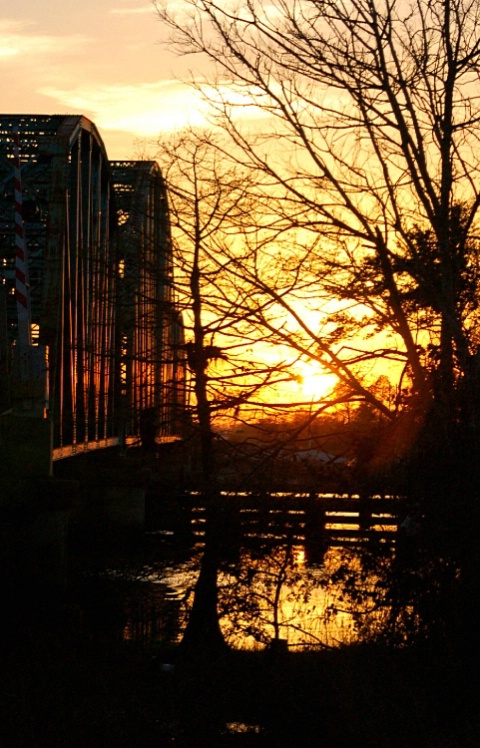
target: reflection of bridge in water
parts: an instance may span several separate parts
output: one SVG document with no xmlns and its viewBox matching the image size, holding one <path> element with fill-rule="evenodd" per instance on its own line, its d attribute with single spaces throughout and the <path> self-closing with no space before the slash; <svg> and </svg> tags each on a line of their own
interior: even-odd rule
<svg viewBox="0 0 480 748">
<path fill-rule="evenodd" d="M 103 143 L 94 124 L 82 116 L 46 116 L 0 115 L 0 412 L 3 416 L 3 447 L 8 448 L 9 434 L 20 430 L 20 443 L 36 432 L 32 421 L 44 420 L 53 426 L 53 460 L 138 439 L 142 430 L 166 440 L 180 436 L 184 395 L 184 368 L 181 319 L 176 308 L 172 284 L 173 266 L 166 192 L 158 164 L 146 161 L 109 162 Z M 19 326 L 19 283 L 23 281 L 28 289 L 28 341 Z M 19 266 L 19 217 L 24 231 L 28 274 Z M 48 377 L 45 371 L 48 351 Z"/>
</svg>

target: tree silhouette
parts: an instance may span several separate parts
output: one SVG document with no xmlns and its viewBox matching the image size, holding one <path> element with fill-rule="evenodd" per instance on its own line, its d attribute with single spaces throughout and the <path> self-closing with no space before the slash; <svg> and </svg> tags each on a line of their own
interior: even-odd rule
<svg viewBox="0 0 480 748">
<path fill-rule="evenodd" d="M 478 148 L 480 105 L 477 94 L 480 50 L 479 3 L 460 0 L 399 2 L 380 0 L 274 0 L 267 5 L 252 0 L 236 5 L 210 0 L 186 0 L 182 3 L 155 2 L 160 18 L 173 29 L 172 42 L 180 53 L 202 54 L 214 67 L 216 79 L 193 81 L 209 98 L 216 120 L 231 141 L 224 151 L 250 170 L 265 216 L 259 232 L 251 238 L 251 253 L 239 272 L 245 282 L 275 303 L 257 308 L 257 319 L 270 338 L 318 361 L 338 376 L 343 389 L 382 411 L 394 424 L 390 432 L 392 462 L 408 456 L 410 463 L 410 491 L 420 500 L 431 530 L 425 530 L 426 556 L 435 568 L 448 569 L 448 586 L 464 587 L 461 599 L 478 595 L 475 555 L 465 551 L 465 540 L 479 521 L 473 495 L 478 476 L 478 224 L 480 202 Z M 380 400 L 369 385 L 368 372 L 373 368 L 372 382 L 378 377 L 379 365 L 389 364 L 398 385 L 398 397 L 389 405 Z M 274 230 L 277 236 L 275 252 L 257 237 Z M 402 448 L 394 448 L 400 430 Z"/>
<path fill-rule="evenodd" d="M 215 418 L 230 413 L 234 415 L 265 387 L 290 377 L 279 365 L 268 365 L 254 357 L 256 325 L 252 324 L 248 300 L 249 288 L 238 281 L 238 273 L 230 271 L 242 263 L 249 245 L 240 240 L 245 217 L 252 210 L 250 182 L 237 166 L 225 165 L 219 157 L 220 152 L 208 134 L 191 131 L 176 138 L 160 140 L 158 156 L 168 189 L 176 268 L 175 285 L 177 305 L 183 315 L 185 330 L 185 350 L 193 387 L 192 406 L 194 437 L 199 443 L 200 469 L 195 477 L 198 481 L 192 488 L 201 491 L 207 506 L 207 519 L 205 547 L 192 610 L 182 644 L 186 647 L 212 651 L 222 650 L 224 645 L 217 614 L 217 573 L 224 545 L 228 541 L 220 507 L 218 476 L 215 461 Z"/>
</svg>

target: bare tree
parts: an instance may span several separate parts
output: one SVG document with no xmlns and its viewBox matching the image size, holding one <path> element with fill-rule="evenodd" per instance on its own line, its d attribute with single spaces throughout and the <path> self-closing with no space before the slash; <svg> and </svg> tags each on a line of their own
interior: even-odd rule
<svg viewBox="0 0 480 748">
<path fill-rule="evenodd" d="M 193 384 L 193 409 L 201 447 L 201 489 L 209 493 L 216 484 L 213 443 L 216 421 L 236 418 L 241 407 L 267 407 L 267 403 L 260 400 L 261 391 L 291 379 L 290 370 L 279 360 L 270 364 L 263 359 L 260 344 L 269 343 L 266 335 L 259 339 L 258 311 L 272 303 L 268 296 L 263 297 L 257 292 L 255 302 L 250 299 L 251 286 L 242 279 L 242 271 L 251 261 L 252 252 L 246 233 L 256 211 L 250 176 L 224 157 L 209 133 L 190 131 L 179 136 L 160 140 L 158 156 L 168 190 L 176 269 L 174 285 L 178 307 L 182 313 L 185 329 L 185 350 Z"/>
<path fill-rule="evenodd" d="M 305 334 L 304 345 L 316 344 L 319 359 L 354 385 L 359 363 L 376 357 L 393 358 L 407 367 L 414 394 L 425 402 L 434 394 L 447 402 L 458 374 L 466 377 L 471 370 L 477 345 L 475 305 L 465 303 L 465 295 L 477 281 L 475 230 L 480 199 L 476 153 L 478 138 L 478 58 L 479 54 L 478 3 L 461 1 L 404 3 L 364 0 L 337 3 L 321 0 L 276 0 L 268 5 L 250 0 L 241 4 L 183 0 L 181 17 L 169 12 L 169 2 L 155 4 L 162 19 L 174 29 L 174 42 L 182 52 L 204 53 L 217 67 L 217 89 L 212 102 L 242 161 L 277 187 L 277 225 L 303 230 L 303 271 L 310 271 L 322 302 L 340 297 L 345 303 L 328 316 L 329 326 L 320 336 L 295 314 L 288 295 L 280 299 Z M 254 138 L 242 122 L 261 111 Z M 381 338 L 383 345 L 367 346 L 377 329 L 391 336 Z M 352 352 L 344 343 L 355 334 L 359 346 Z"/>
<path fill-rule="evenodd" d="M 243 236 L 245 217 L 253 211 L 251 185 L 247 175 L 236 166 L 227 164 L 207 133 L 190 131 L 176 138 L 160 140 L 158 155 L 168 190 L 176 269 L 175 284 L 177 307 L 182 311 L 185 327 L 185 350 L 193 384 L 193 428 L 200 444 L 200 467 L 199 486 L 207 506 L 207 522 L 205 548 L 193 606 L 183 642 L 185 646 L 222 649 L 224 645 L 218 622 L 217 603 L 217 572 L 226 533 L 218 498 L 219 488 L 215 456 L 216 418 L 233 413 L 233 417 L 264 389 L 291 377 L 281 364 L 268 365 L 255 355 L 258 325 L 254 320 L 258 309 L 249 303 L 249 286 L 239 281 L 238 270 L 245 262 L 250 249 Z"/>
</svg>

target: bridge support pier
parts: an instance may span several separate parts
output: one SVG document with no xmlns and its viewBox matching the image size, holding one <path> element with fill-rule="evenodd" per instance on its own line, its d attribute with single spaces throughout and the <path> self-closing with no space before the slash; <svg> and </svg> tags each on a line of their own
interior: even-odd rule
<svg viewBox="0 0 480 748">
<path fill-rule="evenodd" d="M 2 472 L 4 476 L 12 479 L 29 477 L 52 476 L 52 425 L 49 419 L 34 417 L 13 412 L 9 412 L 0 415 L 0 453 L 2 461 Z"/>
<path fill-rule="evenodd" d="M 6 598 L 13 609 L 6 612 L 15 615 L 15 611 L 28 610 L 30 605 L 53 599 L 59 599 L 65 591 L 67 576 L 69 514 L 78 490 L 76 482 L 29 476 L 23 478 L 2 476 L 0 480 L 0 542 L 2 549 L 1 580 L 3 589 L 7 591 Z"/>
<path fill-rule="evenodd" d="M 2 463 L 2 473 L 0 477 L 0 541 L 2 549 L 2 563 L 0 572 L 3 585 L 12 591 L 12 600 L 19 602 L 22 597 L 27 598 L 33 594 L 57 594 L 64 589 L 66 581 L 67 539 L 70 506 L 76 491 L 76 485 L 69 481 L 55 480 L 52 476 L 52 430 L 50 420 L 10 411 L 0 416 L 0 452 Z"/>
</svg>

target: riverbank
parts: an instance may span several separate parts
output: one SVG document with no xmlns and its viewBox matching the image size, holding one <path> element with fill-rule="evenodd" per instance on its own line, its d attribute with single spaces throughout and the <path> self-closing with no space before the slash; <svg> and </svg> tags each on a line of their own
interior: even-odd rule
<svg viewBox="0 0 480 748">
<path fill-rule="evenodd" d="M 478 669 L 472 659 L 421 650 L 391 653 L 379 648 L 354 646 L 334 651 L 274 654 L 266 652 L 228 652 L 214 660 L 201 655 L 179 657 L 178 649 L 153 645 L 140 647 L 96 632 L 94 636 L 82 627 L 81 610 L 70 604 L 51 610 L 38 607 L 23 611 L 23 621 L 12 624 L 3 641 L 2 696 L 2 746 L 20 748 L 110 748 L 167 746 L 221 748 L 232 746 L 284 747 L 334 746 L 338 748 L 415 748 L 476 748 L 480 743 L 480 723 L 477 705 L 479 680 Z"/>
</svg>

